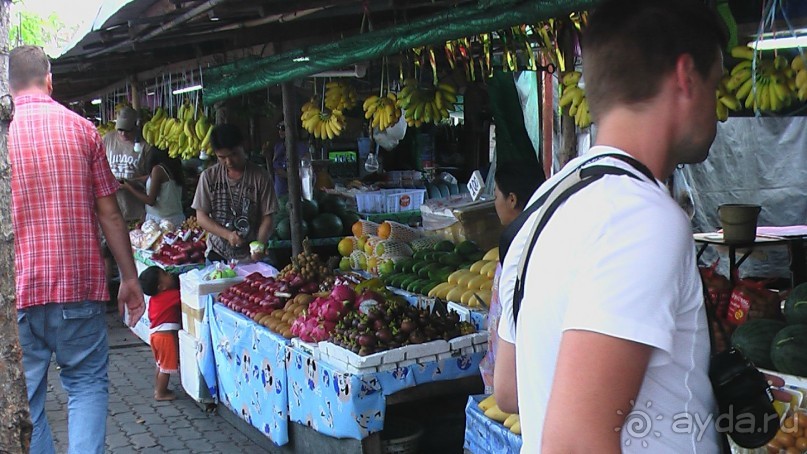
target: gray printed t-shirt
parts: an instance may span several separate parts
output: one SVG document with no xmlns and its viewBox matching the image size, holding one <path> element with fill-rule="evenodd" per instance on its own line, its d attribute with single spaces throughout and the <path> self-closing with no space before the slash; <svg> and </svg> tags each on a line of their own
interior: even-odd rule
<svg viewBox="0 0 807 454">
<path fill-rule="evenodd" d="M 131 179 L 147 175 L 148 171 L 146 167 L 150 156 L 150 146 L 144 143 L 144 148 L 142 152 L 138 153 L 134 151 L 134 144 L 121 139 L 116 131 L 110 131 L 103 138 L 108 161 L 113 174 L 118 179 Z M 145 215 L 145 205 L 130 192 L 122 188 L 116 194 L 117 200 L 123 216 L 126 221 L 140 221 Z M 143 188 L 142 183 L 131 182 Z"/>
<path fill-rule="evenodd" d="M 192 205 L 192 209 L 204 211 L 216 222 L 230 230 L 234 230 L 239 217 L 245 217 L 248 222 L 248 230 L 241 235 L 246 241 L 242 247 L 234 248 L 224 239 L 212 234 L 208 235 L 208 250 L 212 250 L 227 259 L 243 259 L 249 256 L 249 242 L 256 240 L 259 227 L 263 216 L 273 214 L 277 209 L 277 201 L 274 193 L 273 182 L 267 171 L 248 162 L 240 180 L 233 180 L 227 177 L 226 168 L 220 164 L 216 164 L 203 172 L 200 176 Z"/>
</svg>

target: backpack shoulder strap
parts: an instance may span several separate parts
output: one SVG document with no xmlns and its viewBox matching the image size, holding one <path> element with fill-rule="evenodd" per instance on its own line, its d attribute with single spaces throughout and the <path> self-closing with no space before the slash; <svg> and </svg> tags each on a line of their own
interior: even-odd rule
<svg viewBox="0 0 807 454">
<path fill-rule="evenodd" d="M 560 205 L 575 193 L 593 183 L 606 175 L 613 175 L 628 176 L 637 180 L 640 178 L 634 173 L 622 168 L 609 165 L 594 165 L 583 168 L 579 167 L 572 173 L 558 183 L 547 193 L 543 203 L 540 207 L 539 217 L 533 226 L 529 234 L 527 247 L 522 253 L 518 267 L 517 278 L 513 296 L 513 315 L 515 324 L 517 319 L 524 293 L 524 285 L 526 281 L 526 273 L 529 259 L 536 244 L 538 237 L 549 221 L 551 217 Z M 652 182 L 657 182 L 648 169 L 647 171 Z M 642 168 L 647 169 L 640 162 L 641 168 L 636 169 L 644 173 Z M 621 157 L 625 155 L 614 155 Z"/>
</svg>

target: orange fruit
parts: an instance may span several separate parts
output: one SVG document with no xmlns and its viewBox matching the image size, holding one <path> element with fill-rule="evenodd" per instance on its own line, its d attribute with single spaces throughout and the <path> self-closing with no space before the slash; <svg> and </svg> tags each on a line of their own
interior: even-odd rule
<svg viewBox="0 0 807 454">
<path fill-rule="evenodd" d="M 381 223 L 378 228 L 378 236 L 382 238 L 383 239 L 388 239 L 391 233 L 391 224 L 385 221 L 385 222 Z"/>
<path fill-rule="evenodd" d="M 362 225 L 360 221 L 358 221 L 353 224 L 351 228 L 353 235 L 353 236 L 357 237 L 357 238 L 362 236 Z"/>
</svg>

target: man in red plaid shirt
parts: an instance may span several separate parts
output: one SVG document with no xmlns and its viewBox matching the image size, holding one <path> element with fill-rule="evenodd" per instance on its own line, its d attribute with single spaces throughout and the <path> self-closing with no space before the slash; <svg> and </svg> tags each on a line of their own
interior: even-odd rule
<svg viewBox="0 0 807 454">
<path fill-rule="evenodd" d="M 131 250 L 127 229 L 116 200 L 117 183 L 110 170 L 101 138 L 92 124 L 51 99 L 52 79 L 48 58 L 40 47 L 20 46 L 9 54 L 9 81 L 15 105 L 15 115 L 9 131 L 9 155 L 11 164 L 12 210 L 16 259 L 16 295 L 19 332 L 31 415 L 34 425 L 31 453 L 54 453 L 54 447 L 44 408 L 46 399 L 48 366 L 54 353 L 60 369 L 61 381 L 69 396 L 69 453 L 103 453 L 108 405 L 108 349 L 104 302 L 109 299 L 100 247 L 99 225 L 120 268 L 122 279 L 118 296 L 119 308 L 128 307 L 131 325 L 141 318 L 145 306 Z"/>
</svg>

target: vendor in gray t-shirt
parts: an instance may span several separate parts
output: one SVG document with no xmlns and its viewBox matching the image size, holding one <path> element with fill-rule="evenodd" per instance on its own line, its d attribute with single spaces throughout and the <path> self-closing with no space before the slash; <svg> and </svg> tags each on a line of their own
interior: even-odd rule
<svg viewBox="0 0 807 454">
<path fill-rule="evenodd" d="M 136 147 L 136 140 L 140 133 L 137 123 L 138 115 L 136 111 L 130 107 L 124 107 L 118 114 L 116 121 L 116 131 L 110 131 L 103 138 L 109 164 L 113 174 L 119 181 L 126 180 L 143 188 L 148 174 L 146 167 L 150 152 L 150 146 L 141 141 Z M 129 222 L 142 221 L 145 213 L 144 203 L 138 199 L 128 191 L 122 188 L 117 193 L 118 204 L 125 220 Z"/>
<path fill-rule="evenodd" d="M 209 141 L 218 159 L 218 163 L 204 171 L 200 177 L 192 205 L 196 212 L 198 224 L 208 232 L 208 259 L 212 261 L 220 261 L 233 259 L 242 260 L 249 258 L 256 261 L 265 257 L 265 245 L 272 232 L 273 224 L 272 214 L 277 210 L 277 201 L 274 193 L 272 177 L 267 171 L 247 161 L 243 146 L 243 137 L 239 129 L 233 125 L 226 124 L 214 127 Z M 256 241 L 261 244 L 251 252 L 250 243 Z"/>
</svg>

